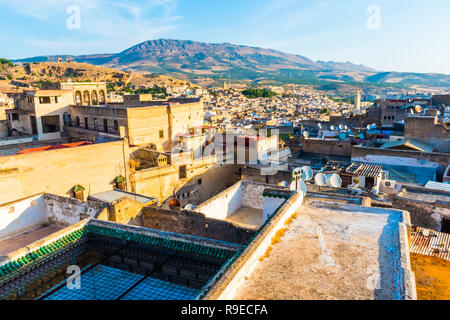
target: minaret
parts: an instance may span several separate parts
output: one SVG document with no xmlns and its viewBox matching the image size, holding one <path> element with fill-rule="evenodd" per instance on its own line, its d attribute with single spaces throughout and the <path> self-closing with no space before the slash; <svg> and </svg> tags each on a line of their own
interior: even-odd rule
<svg viewBox="0 0 450 320">
<path fill-rule="evenodd" d="M 360 114 L 361 108 L 361 92 L 362 91 L 358 90 L 355 96 L 354 103 L 354 110 L 356 114 Z"/>
</svg>

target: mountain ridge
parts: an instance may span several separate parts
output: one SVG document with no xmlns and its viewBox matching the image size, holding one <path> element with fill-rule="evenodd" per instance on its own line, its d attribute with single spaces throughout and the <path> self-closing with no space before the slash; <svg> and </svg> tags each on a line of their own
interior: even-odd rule
<svg viewBox="0 0 450 320">
<path fill-rule="evenodd" d="M 41 56 L 14 60 L 16 62 L 46 62 L 57 61 L 58 56 L 64 59 L 70 58 L 75 61 L 119 69 L 173 75 L 181 75 L 190 79 L 209 78 L 220 79 L 249 80 L 253 82 L 272 81 L 283 83 L 295 82 L 316 83 L 330 82 L 351 83 L 380 83 L 405 85 L 450 86 L 450 75 L 425 73 L 379 71 L 370 67 L 349 62 L 323 61 L 314 61 L 302 55 L 286 53 L 277 50 L 226 43 L 207 43 L 189 40 L 158 39 L 145 41 L 117 53 L 111 53 L 80 55 Z"/>
</svg>

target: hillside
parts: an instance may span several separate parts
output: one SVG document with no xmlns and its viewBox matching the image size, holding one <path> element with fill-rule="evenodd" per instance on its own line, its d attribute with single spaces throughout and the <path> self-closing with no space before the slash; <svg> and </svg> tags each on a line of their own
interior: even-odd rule
<svg viewBox="0 0 450 320">
<path fill-rule="evenodd" d="M 6 91 L 20 84 L 38 87 L 44 82 L 62 82 L 70 80 L 77 82 L 83 82 L 87 81 L 91 82 L 102 81 L 115 84 L 118 89 L 128 84 L 135 85 L 137 88 L 158 86 L 162 87 L 169 86 L 185 86 L 192 87 L 194 85 L 184 80 L 180 80 L 165 76 L 152 76 L 148 74 L 137 74 L 130 71 L 125 72 L 117 69 L 98 66 L 86 63 L 68 62 L 33 62 L 20 65 L 9 65 L 3 64 L 0 68 L 0 81 L 3 85 Z"/>
<path fill-rule="evenodd" d="M 383 83 L 401 85 L 409 85 L 450 86 L 450 75 L 432 74 L 421 74 L 386 72 L 380 72 L 369 67 L 348 62 L 318 61 L 313 61 L 301 55 L 288 54 L 274 50 L 237 45 L 227 43 L 215 44 L 190 41 L 160 39 L 141 43 L 116 54 L 102 54 L 78 56 L 65 56 L 61 58 L 71 58 L 79 62 L 89 63 L 106 67 L 168 75 L 197 82 L 222 79 L 243 80 L 249 80 L 254 83 L 269 82 L 309 84 L 338 83 L 367 83 L 374 84 Z M 18 62 L 56 61 L 58 56 L 46 56 L 19 60 Z"/>
</svg>

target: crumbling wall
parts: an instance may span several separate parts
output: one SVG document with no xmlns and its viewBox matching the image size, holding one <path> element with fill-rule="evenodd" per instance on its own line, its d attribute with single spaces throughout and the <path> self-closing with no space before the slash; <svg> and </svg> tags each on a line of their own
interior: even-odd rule
<svg viewBox="0 0 450 320">
<path fill-rule="evenodd" d="M 255 230 L 237 226 L 229 222 L 208 218 L 204 214 L 197 212 L 184 210 L 180 211 L 176 210 L 167 210 L 151 207 L 145 207 L 142 211 L 142 226 L 147 228 L 178 233 L 207 238 L 242 244 L 247 242 L 255 232 Z"/>
<path fill-rule="evenodd" d="M 242 206 L 250 207 L 253 208 L 263 210 L 263 195 L 264 189 L 268 187 L 268 185 L 259 183 L 253 183 L 245 181 L 242 184 Z"/>
<path fill-rule="evenodd" d="M 48 221 L 50 224 L 62 227 L 66 227 L 77 223 L 86 218 L 96 218 L 100 212 L 105 208 L 105 204 L 95 201 L 89 201 L 85 202 L 72 198 L 67 198 L 50 194 L 44 194 L 44 203 Z"/>
<path fill-rule="evenodd" d="M 123 224 L 142 225 L 142 219 L 141 212 L 142 214 L 142 209 L 145 205 L 141 203 L 127 198 L 123 198 L 116 201 L 110 205 L 109 210 L 109 221 L 115 222 Z"/>
<path fill-rule="evenodd" d="M 444 217 L 450 217 L 450 203 L 437 201 L 438 202 L 432 203 L 423 201 L 404 197 L 397 195 L 392 197 L 392 206 L 397 209 L 405 210 L 410 212 L 411 220 L 412 225 L 430 229 L 440 232 L 442 227 L 442 221 Z"/>
</svg>

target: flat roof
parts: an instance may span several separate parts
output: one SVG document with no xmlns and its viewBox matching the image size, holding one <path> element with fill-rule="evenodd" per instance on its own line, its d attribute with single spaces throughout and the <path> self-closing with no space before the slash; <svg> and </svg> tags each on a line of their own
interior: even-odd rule
<svg viewBox="0 0 450 320">
<path fill-rule="evenodd" d="M 120 190 L 116 189 L 115 190 L 99 193 L 92 195 L 88 197 L 94 200 L 97 200 L 108 203 L 111 203 L 118 200 L 123 198 L 127 198 L 131 200 L 145 204 L 151 203 L 158 200 L 155 198 L 149 197 Z"/>
<path fill-rule="evenodd" d="M 292 221 L 279 243 L 275 244 L 263 260 L 259 260 L 254 270 L 237 290 L 233 299 L 240 300 L 332 300 L 336 299 L 355 300 L 380 299 L 402 299 L 402 286 L 404 274 L 401 264 L 400 223 L 404 220 L 402 211 L 346 205 L 330 205 L 315 201 L 308 201 L 299 209 L 297 218 Z"/>
</svg>

